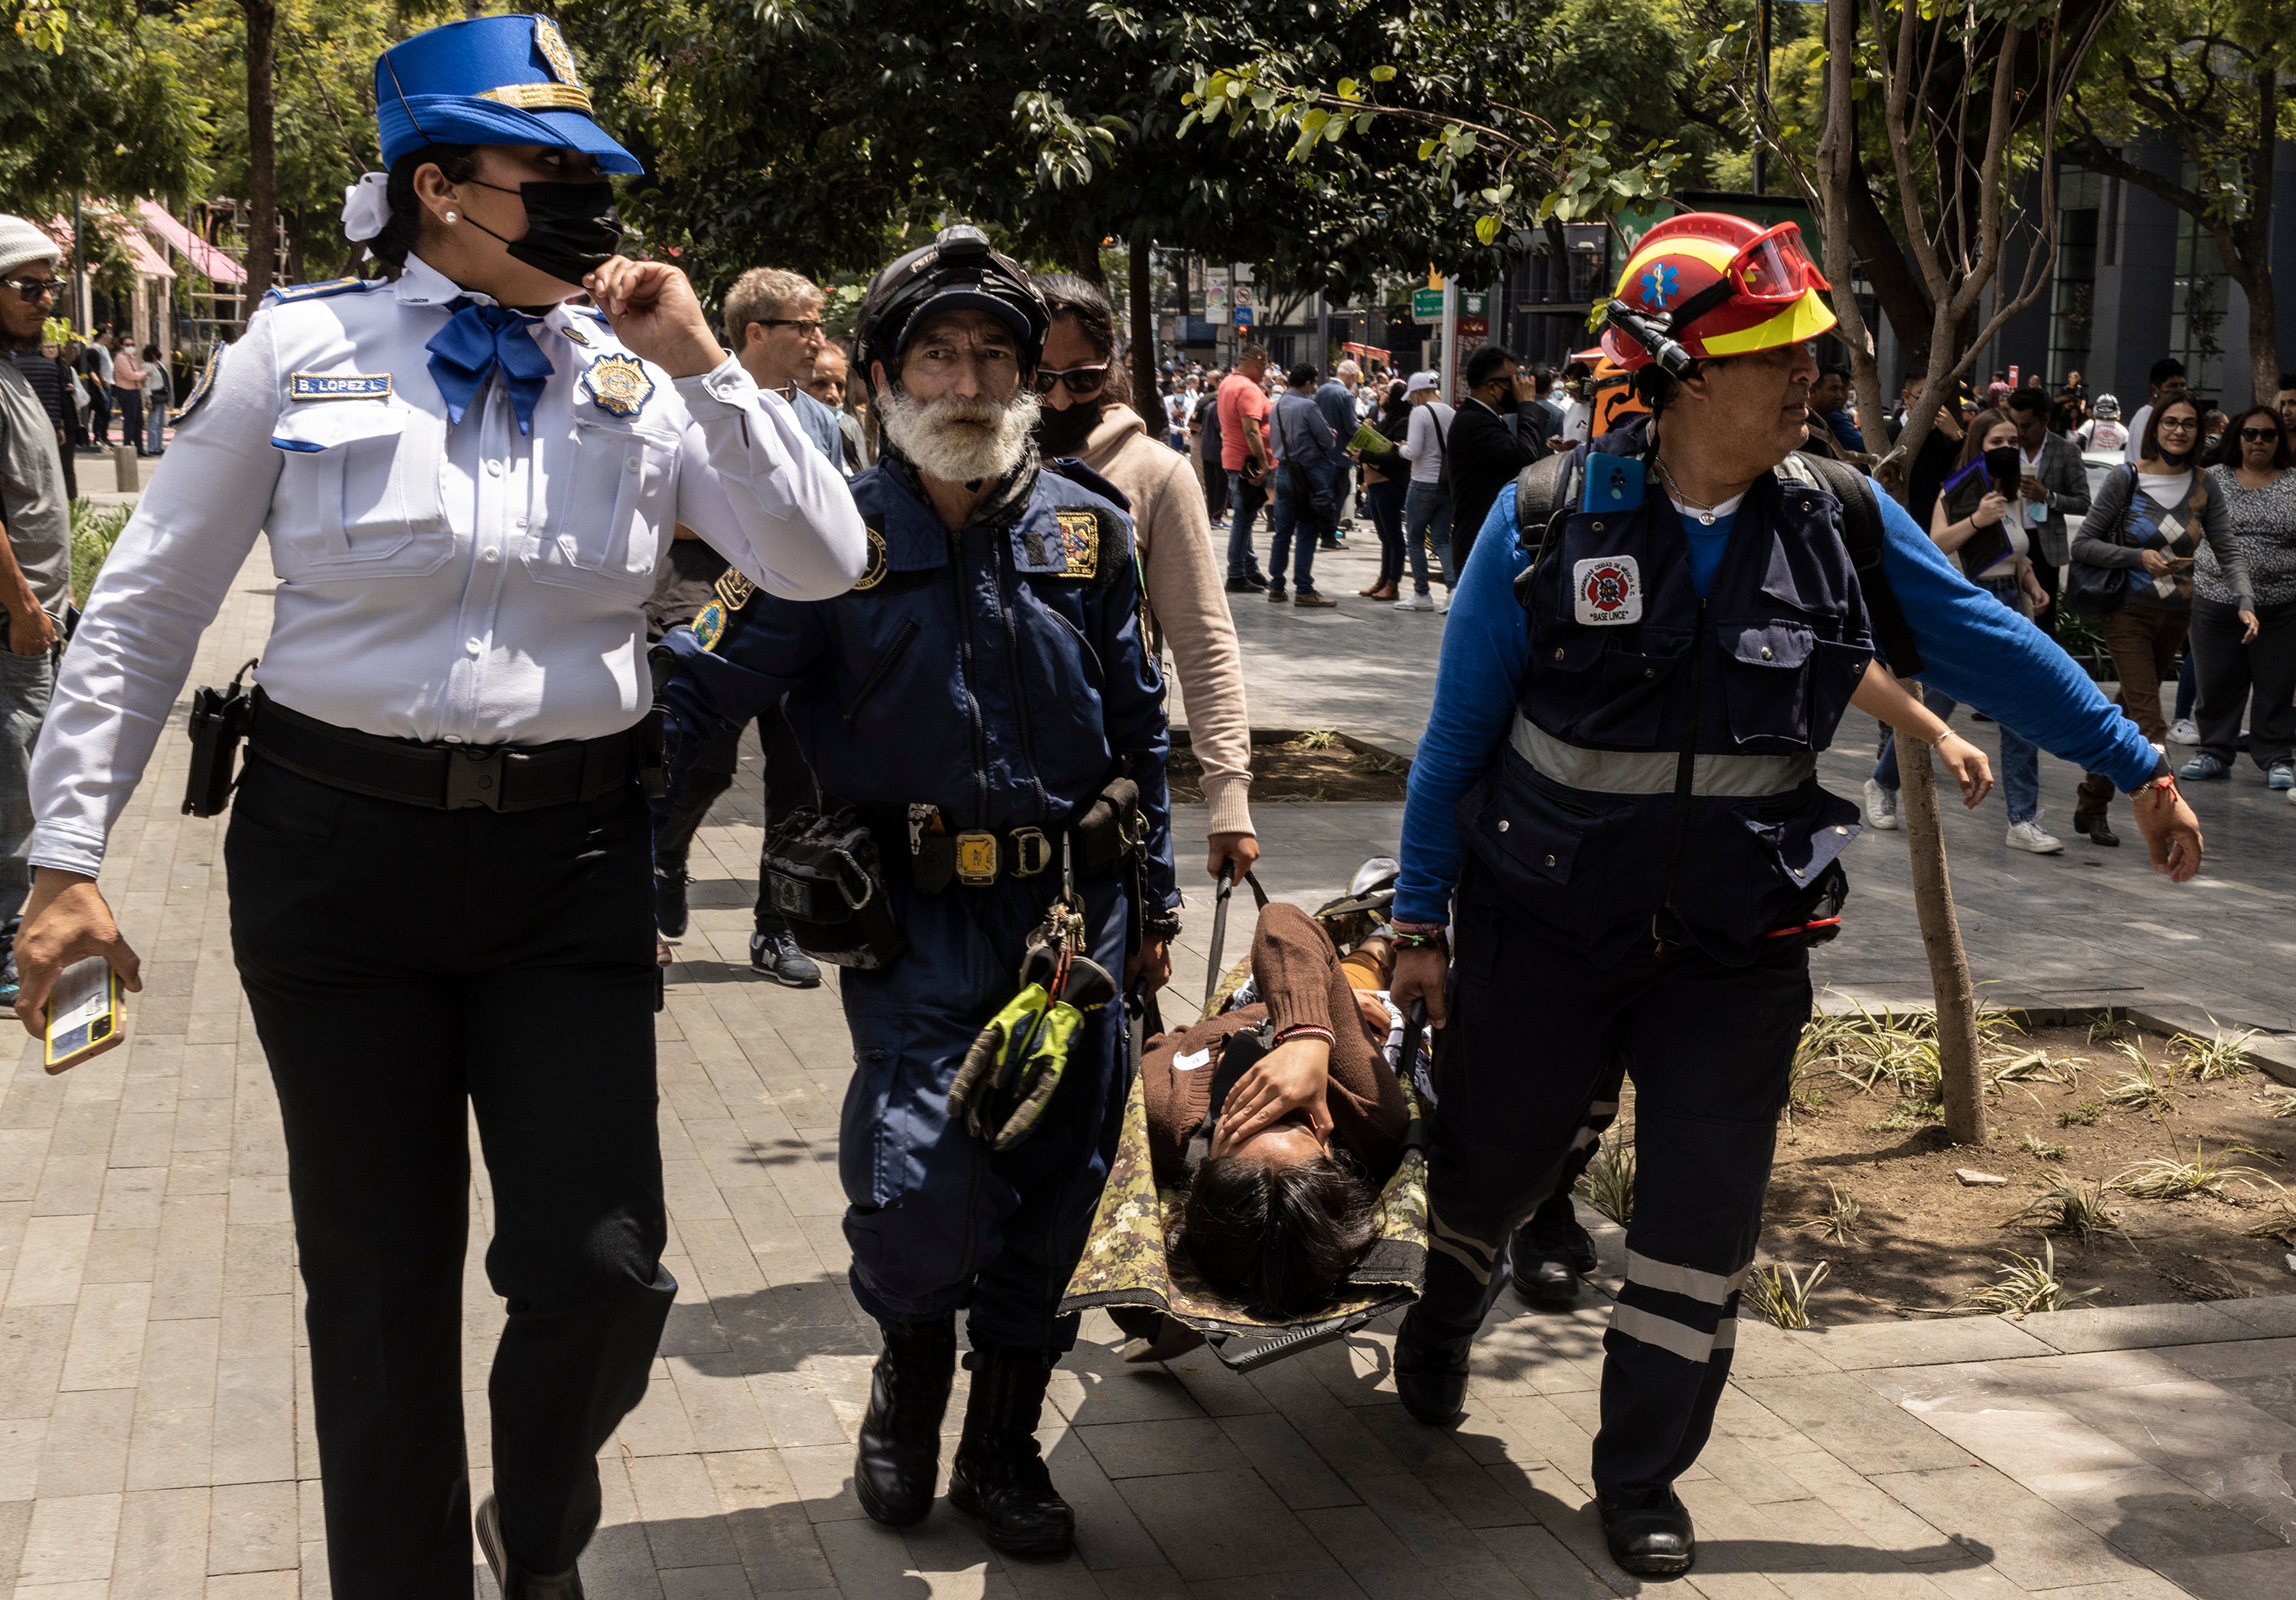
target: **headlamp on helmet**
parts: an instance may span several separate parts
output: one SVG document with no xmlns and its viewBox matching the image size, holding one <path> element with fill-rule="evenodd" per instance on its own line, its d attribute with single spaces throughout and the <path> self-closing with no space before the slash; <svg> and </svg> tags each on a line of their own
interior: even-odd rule
<svg viewBox="0 0 2296 1600">
<path fill-rule="evenodd" d="M 1038 365 L 1051 313 L 1026 270 L 994 249 L 982 231 L 965 224 L 944 228 L 932 243 L 902 256 L 879 273 L 866 291 L 856 325 L 855 365 L 865 385 L 873 386 L 873 364 L 882 362 L 889 373 L 896 373 L 913 332 L 932 316 L 963 309 L 985 311 L 1004 324 L 1015 337 L 1022 373 L 1032 373 Z"/>
</svg>

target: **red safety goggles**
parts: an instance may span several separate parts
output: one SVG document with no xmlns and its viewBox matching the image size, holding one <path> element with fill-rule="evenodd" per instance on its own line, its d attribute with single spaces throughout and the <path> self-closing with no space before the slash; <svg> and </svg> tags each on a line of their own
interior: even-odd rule
<svg viewBox="0 0 2296 1600">
<path fill-rule="evenodd" d="M 1798 225 L 1789 220 L 1762 233 L 1742 248 L 1730 263 L 1726 275 L 1741 299 L 1763 303 L 1790 303 L 1809 290 L 1829 291 L 1833 287 L 1807 252 Z"/>
</svg>

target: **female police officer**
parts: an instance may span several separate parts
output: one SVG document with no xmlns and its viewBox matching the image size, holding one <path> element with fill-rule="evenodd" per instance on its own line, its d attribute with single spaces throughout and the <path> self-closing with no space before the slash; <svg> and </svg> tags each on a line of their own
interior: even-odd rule
<svg viewBox="0 0 2296 1600">
<path fill-rule="evenodd" d="M 93 879 L 195 650 L 261 529 L 281 581 L 226 849 L 234 953 L 281 1101 L 308 1323 L 332 1586 L 338 1600 L 470 1595 L 472 1582 L 460 1351 L 468 1102 L 474 1110 L 498 1209 L 487 1268 L 509 1311 L 490 1382 L 496 1497 L 480 1509 L 480 1537 L 508 1596 L 578 1596 L 574 1564 L 600 1514 L 594 1455 L 640 1395 L 675 1286 L 658 1265 L 666 1230 L 656 1132 L 648 820 L 638 774 L 651 761 L 643 603 L 674 522 L 691 525 L 767 590 L 811 600 L 842 592 L 863 568 L 864 529 L 837 471 L 714 341 L 686 280 L 668 267 L 618 258 L 609 174 L 640 168 L 594 121 L 571 54 L 547 19 L 496 15 L 423 32 L 383 54 L 375 78 L 387 179 L 363 182 L 345 212 L 390 275 L 275 292 L 223 360 L 110 560 L 66 663 L 34 768 L 37 880 L 19 948 L 29 1027 L 63 963 L 102 954 L 133 984 L 137 965 Z"/>
<path fill-rule="evenodd" d="M 1911 518 L 1855 476 L 1791 457 L 1806 435 L 1812 339 L 1834 323 L 1792 225 L 1766 233 L 1734 217 L 1686 214 L 1645 234 L 1619 286 L 1608 350 L 1640 377 L 1656 415 L 1530 472 L 1503 494 L 1474 548 L 1445 638 L 1432 716 L 1411 775 L 1396 913 L 1398 1004 L 1421 996 L 1446 1021 L 1446 923 L 1457 929 L 1429 1180 L 1432 1243 L 1426 1292 L 1401 1325 L 1395 1358 L 1399 1398 L 1421 1421 L 1448 1423 L 1464 1405 L 1469 1346 L 1499 1284 L 1507 1231 L 1551 1192 L 1597 1087 L 1621 1056 L 1636 1081 L 1639 1187 L 1607 1353 L 1593 1475 L 1613 1559 L 1637 1573 L 1682 1572 L 1693 1557 L 1690 1520 L 1670 1487 L 1702 1448 L 1727 1373 L 1739 1288 L 1756 1245 L 1778 1110 L 1810 1001 L 1807 945 L 1824 931 L 1844 886 L 1833 863 L 1854 835 L 1857 807 L 1818 788 L 1814 766 L 1852 698 L 1942 753 L 1972 795 L 1983 762 L 1872 664 L 1874 636 L 1907 669 L 1915 644 L 1930 682 L 2133 792 L 2157 865 L 2180 882 L 2198 868 L 2202 841 L 2158 755 L 2049 640 L 1958 576 Z M 1556 517 L 1518 511 L 1525 494 L 1551 500 Z M 1538 1020 L 1538 1048 L 1523 1048 L 1525 1017 Z M 1879 564 L 1853 564 L 1851 539 Z"/>
</svg>

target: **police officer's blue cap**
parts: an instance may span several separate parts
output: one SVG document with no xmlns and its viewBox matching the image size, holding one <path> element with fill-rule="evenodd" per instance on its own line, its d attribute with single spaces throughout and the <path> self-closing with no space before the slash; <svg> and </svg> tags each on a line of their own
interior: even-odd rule
<svg viewBox="0 0 2296 1600">
<path fill-rule="evenodd" d="M 594 120 L 592 95 L 557 25 L 545 16 L 511 14 L 470 19 L 426 30 L 394 46 L 377 60 L 375 86 L 381 149 L 385 167 L 427 144 L 543 145 L 590 153 L 606 173 L 641 174 L 643 166 Z"/>
</svg>

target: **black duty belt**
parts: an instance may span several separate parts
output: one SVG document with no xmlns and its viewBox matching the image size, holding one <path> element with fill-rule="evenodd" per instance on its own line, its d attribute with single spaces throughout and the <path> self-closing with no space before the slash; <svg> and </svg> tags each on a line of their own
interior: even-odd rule
<svg viewBox="0 0 2296 1600">
<path fill-rule="evenodd" d="M 384 737 L 338 726 L 290 710 L 257 689 L 248 741 L 250 752 L 307 778 L 355 793 L 435 809 L 487 808 L 508 813 L 591 800 L 631 784 L 659 764 L 657 725 L 652 714 L 633 727 L 599 738 L 524 746 L 430 743 Z"/>
<path fill-rule="evenodd" d="M 1006 877 L 1030 878 L 1055 871 L 1059 863 L 1060 830 L 1027 825 L 1009 830 L 983 829 L 929 833 L 920 818 L 914 829 L 907 810 L 899 807 L 872 805 L 856 808 L 876 837 L 888 861 L 910 860 L 916 887 L 933 893 L 951 884 L 984 889 Z"/>
</svg>

